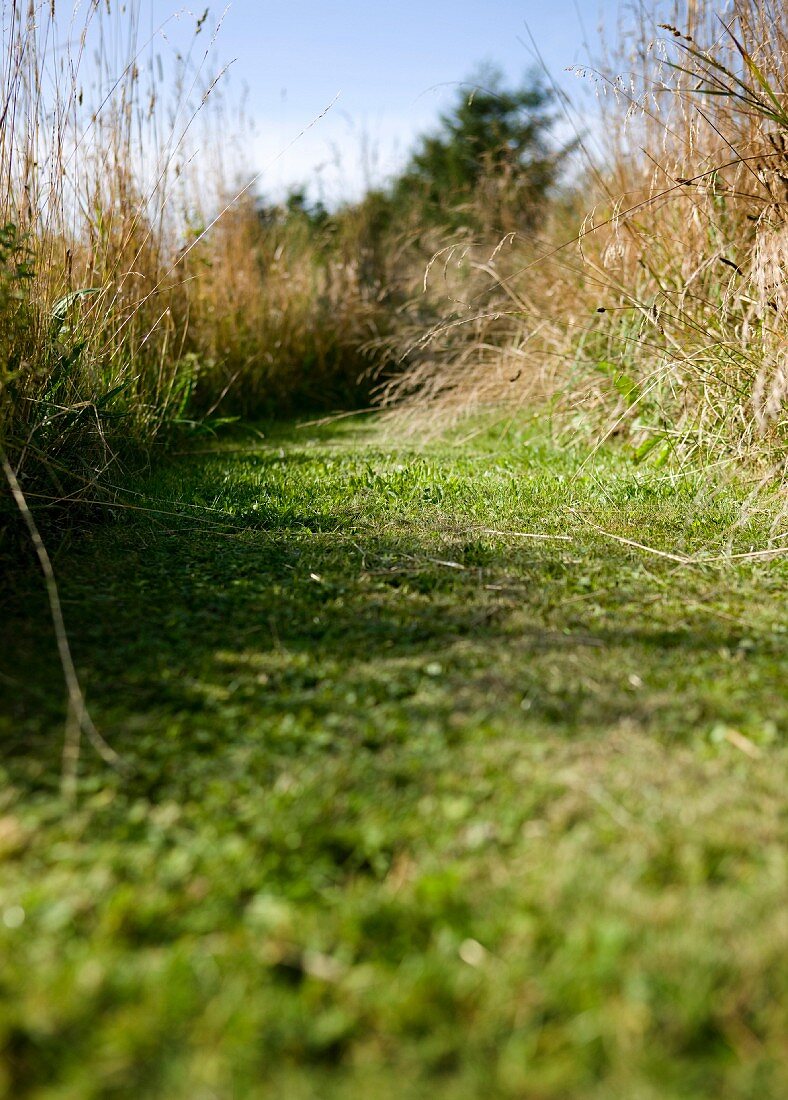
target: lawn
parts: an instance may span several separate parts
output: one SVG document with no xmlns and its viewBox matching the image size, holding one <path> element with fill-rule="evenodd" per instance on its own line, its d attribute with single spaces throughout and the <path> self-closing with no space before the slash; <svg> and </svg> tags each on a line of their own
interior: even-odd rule
<svg viewBox="0 0 788 1100">
<path fill-rule="evenodd" d="M 268 1100 L 515 1098 L 519 1100 L 775 1100 L 788 1094 L 786 782 L 788 559 L 725 558 L 766 544 L 767 519 L 736 525 L 746 488 L 634 463 L 621 452 L 559 451 L 533 432 L 487 430 L 446 442 L 394 441 L 381 426 L 341 423 L 321 428 L 278 428 L 199 445 L 135 484 L 102 522 L 76 532 L 54 557 L 71 641 L 95 721 L 126 764 L 119 775 L 84 746 L 76 805 L 59 796 L 64 694 L 42 586 L 34 571 L 4 583 L 0 597 L 0 1048 L 0 1096 L 53 1100 Z M 673 554 L 661 557 L 612 536 Z"/>
</svg>

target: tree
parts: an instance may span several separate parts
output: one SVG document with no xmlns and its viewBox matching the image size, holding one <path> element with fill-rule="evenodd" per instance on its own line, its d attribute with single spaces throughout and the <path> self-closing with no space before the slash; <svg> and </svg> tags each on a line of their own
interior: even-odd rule
<svg viewBox="0 0 788 1100">
<path fill-rule="evenodd" d="M 557 147 L 552 135 L 556 116 L 551 109 L 554 95 L 532 74 L 520 88 L 506 89 L 501 72 L 487 68 L 475 80 L 463 84 L 452 109 L 440 117 L 438 130 L 421 138 L 404 171 L 393 186 L 392 197 L 399 209 L 416 207 L 420 218 L 428 223 L 479 228 L 483 225 L 504 229 L 529 227 L 550 190 L 555 184 L 569 147 Z"/>
</svg>

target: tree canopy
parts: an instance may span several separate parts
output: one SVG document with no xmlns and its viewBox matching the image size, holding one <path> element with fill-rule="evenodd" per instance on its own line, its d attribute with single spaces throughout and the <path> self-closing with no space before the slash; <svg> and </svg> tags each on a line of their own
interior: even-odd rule
<svg viewBox="0 0 788 1100">
<path fill-rule="evenodd" d="M 554 95 L 536 75 L 530 74 L 520 87 L 507 88 L 499 70 L 486 69 L 477 78 L 462 85 L 451 109 L 440 116 L 437 130 L 421 138 L 391 193 L 397 206 L 418 206 L 428 222 L 474 225 L 479 216 L 478 199 L 488 200 L 487 212 L 521 224 L 532 222 L 542 201 L 556 182 L 569 148 L 557 146 L 552 132 L 556 118 L 553 108 Z"/>
</svg>

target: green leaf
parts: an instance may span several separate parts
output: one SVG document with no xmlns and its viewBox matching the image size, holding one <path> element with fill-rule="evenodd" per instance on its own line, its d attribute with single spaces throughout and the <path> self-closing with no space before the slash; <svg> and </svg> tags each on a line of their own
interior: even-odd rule
<svg viewBox="0 0 788 1100">
<path fill-rule="evenodd" d="M 641 391 L 637 382 L 624 372 L 619 369 L 616 365 L 606 360 L 601 360 L 596 365 L 596 369 L 609 376 L 615 388 L 624 399 L 627 404 L 631 406 L 638 402 L 641 396 Z"/>
<path fill-rule="evenodd" d="M 114 397 L 130 387 L 135 379 L 127 379 L 99 397 L 95 402 L 95 408 L 99 411 L 103 411 Z"/>
<path fill-rule="evenodd" d="M 775 106 L 778 113 L 783 121 L 784 126 L 788 119 L 783 105 L 776 95 L 771 85 L 762 72 L 752 57 L 742 44 L 736 38 L 730 30 L 728 32 L 731 38 L 750 72 Z"/>
<path fill-rule="evenodd" d="M 77 301 L 85 297 L 101 293 L 103 288 L 93 287 L 79 289 L 69 293 L 57 301 L 53 307 L 51 313 L 51 319 L 56 322 L 64 322 L 72 305 Z"/>
<path fill-rule="evenodd" d="M 634 461 L 637 464 L 645 460 L 656 448 L 662 444 L 668 444 L 669 451 L 669 443 L 668 438 L 664 432 L 657 432 L 639 445 L 634 452 Z"/>
</svg>

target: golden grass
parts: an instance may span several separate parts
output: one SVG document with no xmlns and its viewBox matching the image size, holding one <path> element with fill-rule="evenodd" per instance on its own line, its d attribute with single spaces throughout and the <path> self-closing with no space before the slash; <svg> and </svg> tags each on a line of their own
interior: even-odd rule
<svg viewBox="0 0 788 1100">
<path fill-rule="evenodd" d="M 430 271 L 430 291 L 451 301 L 445 320 L 426 335 L 414 329 L 399 338 L 409 369 L 385 388 L 384 400 L 423 408 L 428 397 L 432 416 L 440 421 L 487 403 L 515 407 L 540 392 L 552 395 L 576 427 L 593 423 L 631 438 L 641 458 L 676 453 L 686 459 L 748 456 L 781 477 L 785 470 L 788 382 L 786 347 L 788 232 L 788 99 L 785 92 L 788 57 L 788 12 L 772 0 L 736 0 L 730 19 L 717 20 L 713 3 L 679 5 L 672 24 L 660 27 L 654 13 L 621 39 L 629 48 L 609 57 L 597 75 L 603 111 L 604 156 L 588 159 L 578 200 L 548 212 L 537 235 L 505 237 L 498 245 L 467 249 L 458 265 L 457 251 L 438 254 Z"/>
<path fill-rule="evenodd" d="M 629 439 L 638 459 L 754 460 L 764 480 L 783 477 L 786 463 L 788 199 L 788 103 L 785 92 L 788 14 L 775 0 L 738 0 L 723 23 L 709 0 L 683 5 L 660 27 L 654 11 L 626 32 L 598 69 L 605 148 L 602 156 L 587 155 L 580 186 L 554 200 L 533 230 L 516 230 L 501 213 L 502 238 L 491 232 L 490 210 L 507 210 L 501 179 L 480 190 L 482 240 L 460 230 L 451 238 L 409 216 L 394 225 L 375 194 L 329 218 L 263 216 L 252 191 L 223 153 L 228 124 L 212 37 L 202 19 L 194 21 L 190 49 L 176 57 L 140 33 L 138 5 L 90 5 L 80 26 L 66 26 L 47 2 L 24 7 L 16 0 L 4 9 L 0 149 L 0 442 L 20 477 L 45 475 L 52 498 L 101 481 L 128 443 L 148 445 L 175 428 L 228 412 L 251 415 L 363 404 L 375 384 L 379 400 L 441 424 L 480 406 L 503 406 L 509 416 L 545 397 L 573 429 Z"/>
<path fill-rule="evenodd" d="M 345 217 L 338 240 L 297 219 L 265 223 L 259 214 L 243 164 L 227 152 L 228 106 L 222 95 L 222 70 L 204 17 L 192 21 L 188 48 L 169 46 L 169 36 L 189 37 L 169 19 L 148 40 L 140 29 L 141 4 L 90 4 L 71 23 L 47 1 L 24 6 L 16 0 L 4 9 L 0 79 L 0 352 L 0 441 L 19 476 L 43 478 L 54 500 L 101 482 L 130 444 L 146 447 L 174 428 L 202 423 L 219 409 L 255 414 L 356 400 L 368 360 L 363 348 L 382 333 L 381 291 L 364 267 L 364 219 Z"/>
<path fill-rule="evenodd" d="M 56 485 L 64 486 L 73 472 L 89 480 L 100 475 L 114 457 L 110 439 L 153 439 L 176 407 L 183 387 L 180 379 L 178 315 L 182 293 L 178 260 L 178 225 L 170 207 L 182 187 L 178 177 L 187 152 L 186 134 L 200 106 L 208 64 L 186 57 L 168 74 L 140 32 L 136 4 L 117 14 L 110 6 L 89 5 L 80 24 L 69 23 L 49 4 L 20 5 L 16 0 L 4 10 L 0 145 L 0 221 L 15 238 L 28 266 L 22 279 L 13 256 L 3 267 L 0 325 L 7 352 L 0 367 L 0 439 L 13 455 L 17 472 L 45 468 Z"/>
</svg>

